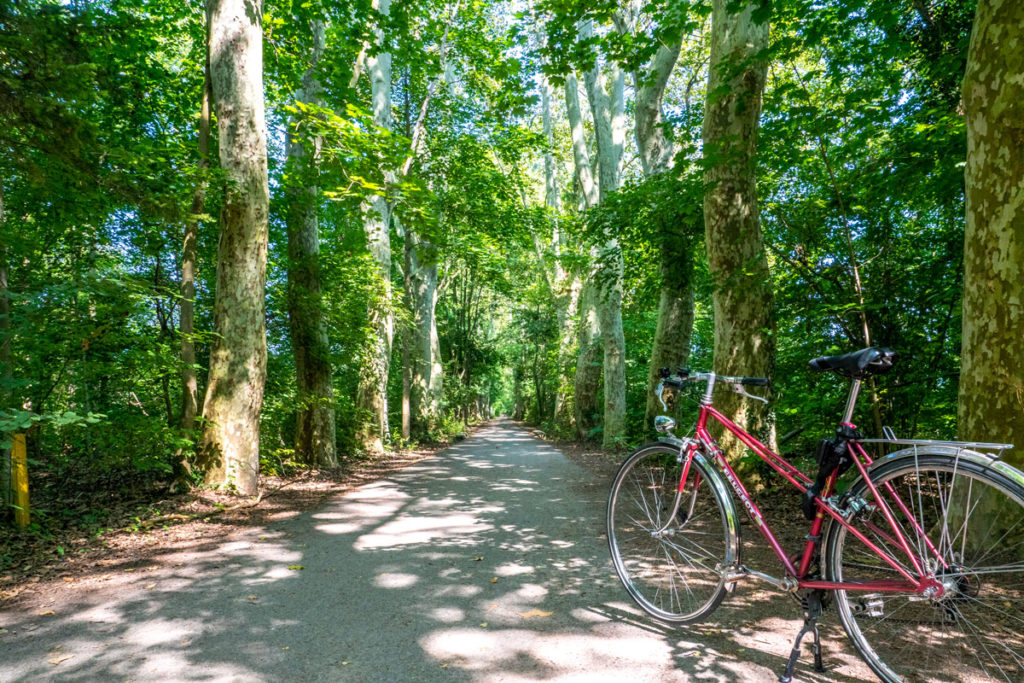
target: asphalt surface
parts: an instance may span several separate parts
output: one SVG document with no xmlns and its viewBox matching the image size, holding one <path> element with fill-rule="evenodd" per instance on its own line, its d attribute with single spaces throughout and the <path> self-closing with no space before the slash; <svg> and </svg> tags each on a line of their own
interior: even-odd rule
<svg viewBox="0 0 1024 683">
<path fill-rule="evenodd" d="M 508 421 L 494 421 L 454 447 L 385 479 L 331 500 L 320 509 L 260 528 L 248 528 L 207 547 L 162 556 L 156 563 L 101 588 L 71 587 L 49 613 L 0 612 L 0 681 L 550 681 L 775 681 L 800 624 L 798 611 L 783 595 L 750 593 L 743 599 L 730 597 L 710 622 L 674 631 L 650 622 L 634 607 L 614 577 L 603 534 L 607 481 L 571 463 L 562 453 Z M 840 647 L 829 664 L 845 666 L 824 676 L 797 672 L 800 680 L 858 680 L 863 672 Z"/>
</svg>

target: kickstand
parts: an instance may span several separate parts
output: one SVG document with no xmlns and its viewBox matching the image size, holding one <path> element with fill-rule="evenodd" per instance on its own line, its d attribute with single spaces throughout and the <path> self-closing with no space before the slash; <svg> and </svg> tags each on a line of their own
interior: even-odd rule
<svg viewBox="0 0 1024 683">
<path fill-rule="evenodd" d="M 822 661 L 819 630 L 816 623 L 822 612 L 822 605 L 821 601 L 822 591 L 814 590 L 809 592 L 805 600 L 804 619 L 804 625 L 795 640 L 793 648 L 784 672 L 779 678 L 780 683 L 790 683 L 800 654 L 800 645 L 805 635 L 809 633 L 813 635 L 812 651 L 814 656 L 814 669 L 817 673 L 825 671 Z"/>
</svg>

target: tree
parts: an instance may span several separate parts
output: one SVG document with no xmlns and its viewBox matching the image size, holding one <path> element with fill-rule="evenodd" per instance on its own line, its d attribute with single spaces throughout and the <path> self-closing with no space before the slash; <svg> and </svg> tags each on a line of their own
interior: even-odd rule
<svg viewBox="0 0 1024 683">
<path fill-rule="evenodd" d="M 1019 447 L 1008 453 L 1016 464 L 1024 463 L 1019 448 L 1024 447 L 1024 299 L 1024 278 L 1020 275 L 1024 257 L 1024 73 L 1024 54 L 1012 47 L 1011 36 L 1024 36 L 1024 6 L 1018 3 L 982 0 L 978 5 L 963 83 L 963 102 L 967 125 L 966 204 L 962 348 L 958 414 L 960 436 L 970 440 L 1011 442 Z"/>
<path fill-rule="evenodd" d="M 186 436 L 192 433 L 199 407 L 198 396 L 198 373 L 196 367 L 196 359 L 194 335 L 194 310 L 195 306 L 198 245 L 200 217 L 205 212 L 207 181 L 201 174 L 209 168 L 209 148 L 211 132 L 209 55 L 204 60 L 204 73 L 197 144 L 199 156 L 197 166 L 199 174 L 192 198 L 191 215 L 185 224 L 181 261 L 180 304 L 179 327 L 181 338 L 180 354 L 182 367 L 181 426 Z M 183 467 L 188 468 L 187 457 L 181 461 Z M 204 22 L 209 28 L 209 18 Z"/>
<path fill-rule="evenodd" d="M 220 164 L 227 185 L 221 214 L 214 312 L 215 341 L 211 350 L 208 382 L 203 413 L 205 425 L 201 446 L 200 462 L 208 485 L 233 489 L 244 496 L 256 494 L 259 470 L 259 421 L 262 404 L 267 358 L 264 294 L 268 237 L 269 192 L 263 93 L 262 52 L 262 8 L 260 0 L 211 0 L 209 10 L 209 51 L 212 97 L 218 127 Z"/>
<path fill-rule="evenodd" d="M 605 447 L 618 446 L 625 436 L 626 389 L 625 374 L 625 341 L 622 323 L 622 290 L 623 262 L 618 242 L 612 234 L 608 234 L 599 249 L 599 267 L 594 275 L 596 279 L 596 304 L 604 349 L 603 365 L 604 415 L 602 426 L 602 442 Z M 604 70 L 596 59 L 593 67 L 586 72 L 584 79 L 594 122 L 600 200 L 604 201 L 609 195 L 617 191 L 621 182 L 621 168 L 626 130 L 624 96 L 625 73 L 615 61 L 606 64 Z M 585 41 L 594 36 L 593 20 L 584 20 L 580 26 L 580 38 Z"/>
<path fill-rule="evenodd" d="M 772 284 L 761 233 L 755 174 L 755 157 L 762 98 L 767 68 L 768 26 L 766 8 L 754 1 L 736 3 L 725 0 L 713 0 L 711 57 L 703 131 L 705 175 L 704 217 L 707 255 L 714 286 L 714 369 L 719 374 L 772 377 L 775 351 Z M 727 417 L 773 443 L 768 414 L 758 403 L 734 394 L 723 394 L 716 404 Z"/>
<path fill-rule="evenodd" d="M 576 363 L 574 382 L 574 420 L 578 438 L 585 440 L 596 426 L 598 391 L 602 368 L 602 343 L 595 291 L 596 285 L 592 277 L 585 277 L 579 296 L 579 322 L 577 326 L 578 353 Z M 581 199 L 582 209 L 586 210 L 599 204 L 599 192 L 593 176 L 591 156 L 587 142 L 580 102 L 578 81 L 574 73 L 568 73 L 565 79 L 566 112 L 568 120 L 573 153 L 575 180 Z"/>
<path fill-rule="evenodd" d="M 682 31 L 669 20 L 669 16 L 662 16 L 658 25 L 648 20 L 650 37 L 644 29 L 639 3 L 631 2 L 624 9 L 614 15 L 616 27 L 620 35 L 629 37 L 632 44 L 645 47 L 650 56 L 641 51 L 632 72 L 634 85 L 634 135 L 643 173 L 646 178 L 656 178 L 672 169 L 678 146 L 668 133 L 662 105 L 666 88 L 681 51 Z M 692 216 L 686 221 L 673 221 L 680 215 L 669 208 L 674 204 L 673 197 L 661 197 L 658 202 L 670 220 L 657 220 L 663 230 L 658 251 L 660 287 L 656 329 L 649 362 L 647 401 L 644 424 L 646 428 L 661 409 L 654 391 L 660 379 L 659 369 L 663 367 L 675 368 L 685 365 L 689 356 L 694 313 L 694 296 L 693 277 L 695 241 L 692 237 Z M 699 24 L 691 22 L 690 29 L 699 28 Z"/>
<path fill-rule="evenodd" d="M 391 277 L 392 264 L 390 234 L 392 209 L 383 190 L 363 205 L 362 209 L 367 245 L 377 267 L 379 282 L 379 295 L 370 305 L 368 311 L 369 324 L 372 330 L 372 339 L 363 368 L 356 403 L 361 423 L 357 439 L 366 452 L 377 453 L 383 452 L 383 442 L 389 435 L 387 388 L 394 329 L 394 317 L 392 312 Z M 366 61 L 371 90 L 373 121 L 381 130 L 390 131 L 392 124 L 392 54 L 385 49 L 383 25 L 377 28 L 377 46 L 380 51 L 367 57 Z M 382 24 L 390 15 L 391 0 L 380 0 L 378 13 Z M 386 173 L 385 182 L 390 178 Z"/>
<path fill-rule="evenodd" d="M 11 312 L 8 279 L 7 246 L 0 241 L 0 410 L 10 410 L 11 381 L 13 377 L 11 341 Z M 0 520 L 5 519 L 12 497 L 12 463 L 10 447 L 0 447 Z M 0 235 L 5 226 L 6 218 L 4 207 L 3 185 L 0 181 Z"/>
<path fill-rule="evenodd" d="M 319 251 L 319 191 L 315 178 L 321 141 L 317 136 L 306 137 L 297 130 L 286 145 L 287 165 L 286 173 L 288 253 L 288 308 L 298 394 L 295 436 L 295 452 L 307 463 L 318 466 L 336 466 L 334 393 L 329 343 L 323 309 Z M 295 100 L 321 106 L 321 86 L 315 74 L 324 49 L 325 29 L 323 21 L 318 18 L 309 21 L 312 40 L 310 63 L 302 77 L 302 86 Z"/>
<path fill-rule="evenodd" d="M 555 140 L 552 107 L 554 99 L 554 91 L 549 77 L 542 74 L 540 83 L 542 116 L 542 128 L 546 147 L 544 153 L 544 202 L 552 222 L 551 248 L 553 257 L 553 267 L 550 275 L 541 257 L 539 265 L 555 300 L 559 334 L 555 359 L 556 387 L 552 420 L 559 429 L 568 430 L 573 422 L 573 415 L 569 408 L 571 401 L 571 387 L 564 369 L 570 362 L 574 342 L 575 320 L 578 312 L 581 284 L 575 273 L 564 267 L 562 261 L 567 245 L 563 243 L 564 233 L 561 224 L 561 190 L 559 182 L 558 165 L 554 154 Z"/>
</svg>

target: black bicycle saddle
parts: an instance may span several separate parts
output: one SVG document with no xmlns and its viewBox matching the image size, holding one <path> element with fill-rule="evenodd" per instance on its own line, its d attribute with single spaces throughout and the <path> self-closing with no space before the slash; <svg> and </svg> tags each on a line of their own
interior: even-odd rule
<svg viewBox="0 0 1024 683">
<path fill-rule="evenodd" d="M 897 353 L 891 349 L 885 348 L 880 349 L 869 347 L 862 350 L 841 355 L 821 357 L 808 361 L 811 369 L 818 372 L 833 371 L 840 375 L 854 379 L 863 379 L 869 376 L 883 374 L 891 369 L 897 358 Z"/>
</svg>

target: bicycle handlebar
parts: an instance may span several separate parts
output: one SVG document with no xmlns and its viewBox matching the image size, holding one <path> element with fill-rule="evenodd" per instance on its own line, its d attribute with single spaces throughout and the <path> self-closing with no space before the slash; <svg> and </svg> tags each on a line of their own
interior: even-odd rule
<svg viewBox="0 0 1024 683">
<path fill-rule="evenodd" d="M 660 368 L 659 373 L 661 379 L 655 391 L 656 396 L 664 409 L 668 410 L 663 397 L 663 391 L 666 386 L 681 389 L 686 382 L 695 381 L 708 381 L 708 388 L 703 402 L 710 405 L 712 393 L 716 383 L 723 382 L 729 384 L 734 392 L 747 397 L 751 399 L 768 403 L 768 399 L 750 394 L 741 387 L 745 386 L 769 386 L 770 382 L 767 378 L 719 375 L 713 372 L 692 372 L 686 368 L 680 368 L 674 378 L 668 368 Z"/>
<path fill-rule="evenodd" d="M 769 386 L 770 382 L 767 378 L 757 377 L 719 375 L 711 372 L 692 372 L 687 368 L 680 368 L 673 378 L 668 368 L 661 368 L 659 372 L 664 385 L 681 389 L 685 382 L 698 381 L 708 381 L 713 378 L 716 382 L 722 382 L 750 386 Z"/>
</svg>

